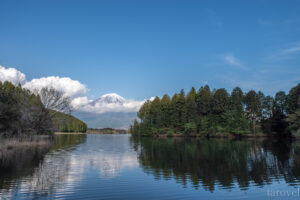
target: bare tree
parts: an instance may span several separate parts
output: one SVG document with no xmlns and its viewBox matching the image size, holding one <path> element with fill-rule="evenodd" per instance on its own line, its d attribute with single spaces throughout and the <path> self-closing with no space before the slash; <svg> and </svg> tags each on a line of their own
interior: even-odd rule
<svg viewBox="0 0 300 200">
<path fill-rule="evenodd" d="M 44 88 L 43 88 L 38 92 L 40 96 L 42 102 L 46 108 L 57 111 L 69 114 L 70 113 L 72 112 L 71 100 L 68 96 L 64 95 L 64 93 L 53 88 L 46 87 Z"/>
</svg>

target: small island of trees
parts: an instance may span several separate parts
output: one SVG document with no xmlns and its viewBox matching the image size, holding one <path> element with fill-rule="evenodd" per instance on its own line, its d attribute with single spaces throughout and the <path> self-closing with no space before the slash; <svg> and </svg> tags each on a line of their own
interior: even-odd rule
<svg viewBox="0 0 300 200">
<path fill-rule="evenodd" d="M 183 89 L 178 94 L 174 94 L 172 98 L 165 94 L 162 98 L 156 97 L 153 101 L 148 100 L 140 109 L 138 113 L 138 119 L 134 121 L 130 128 L 130 132 L 134 135 L 143 136 L 157 136 L 161 135 L 168 136 L 220 136 L 264 136 L 268 135 L 285 137 L 296 136 L 300 136 L 300 83 L 292 88 L 287 95 L 282 91 L 277 92 L 274 97 L 265 95 L 260 91 L 258 92 L 251 90 L 245 93 L 238 87 L 234 88 L 230 95 L 224 88 L 211 90 L 208 85 L 201 87 L 198 91 L 193 87 L 186 95 Z"/>
</svg>

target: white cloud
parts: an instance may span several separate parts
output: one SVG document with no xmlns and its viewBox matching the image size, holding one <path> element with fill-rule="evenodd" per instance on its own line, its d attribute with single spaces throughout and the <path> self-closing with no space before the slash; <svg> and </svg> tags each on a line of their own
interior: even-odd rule
<svg viewBox="0 0 300 200">
<path fill-rule="evenodd" d="M 3 81 L 7 81 L 11 82 L 16 85 L 20 83 L 20 84 L 24 84 L 26 80 L 26 75 L 14 68 L 6 68 L 0 65 L 0 81 L 5 82 Z"/>
<path fill-rule="evenodd" d="M 72 100 L 72 102 L 71 102 L 74 109 L 77 109 L 85 105 L 86 105 L 92 101 L 93 100 L 89 100 L 88 97 L 84 96 L 85 97 L 77 97 Z"/>
<path fill-rule="evenodd" d="M 99 172 L 99 177 L 108 179 L 113 178 L 117 176 L 125 169 L 130 168 L 134 168 L 138 166 L 138 164 L 136 152 L 130 151 L 126 151 L 126 150 L 118 152 L 113 152 L 113 149 L 107 150 L 109 149 L 101 149 L 102 151 L 87 154 L 81 157 L 83 158 L 79 159 L 77 158 L 79 157 L 71 157 L 71 169 L 74 169 L 74 171 L 84 171 L 87 167 L 91 167 Z M 91 164 L 92 162 L 92 166 L 90 166 Z"/>
<path fill-rule="evenodd" d="M 15 84 L 21 83 L 23 87 L 35 92 L 45 87 L 51 87 L 55 89 L 64 93 L 65 95 L 70 97 L 72 101 L 71 104 L 75 110 L 93 113 L 119 112 L 137 112 L 146 100 L 137 101 L 124 98 L 115 93 L 107 94 L 102 96 L 96 100 L 92 100 L 85 96 L 88 90 L 86 86 L 78 81 L 67 77 L 52 76 L 33 79 L 30 81 L 26 81 L 26 75 L 14 68 L 7 68 L 0 66 L 0 81 L 9 81 Z"/>
<path fill-rule="evenodd" d="M 88 170 L 93 169 L 96 173 L 97 178 L 109 180 L 116 177 L 126 170 L 138 168 L 139 164 L 137 152 L 130 148 L 131 144 L 130 143 L 129 136 L 125 135 L 117 138 L 116 137 L 106 138 L 88 138 L 87 143 L 93 146 L 100 146 L 86 154 L 66 153 L 66 151 L 54 151 L 54 153 L 46 154 L 43 159 L 39 164 L 39 166 L 33 169 L 31 173 L 26 176 L 21 176 L 19 181 L 16 182 L 14 186 L 8 189 L 0 188 L 1 199 L 10 199 L 16 196 L 15 191 L 16 189 L 24 193 L 28 194 L 27 198 L 38 197 L 34 194 L 41 194 L 48 197 L 52 194 L 72 194 L 75 190 L 75 186 L 82 183 L 84 176 Z M 109 143 L 107 143 L 107 139 L 109 139 Z M 124 145 L 116 145 L 120 143 Z"/>
<path fill-rule="evenodd" d="M 224 61 L 232 66 L 237 67 L 241 69 L 245 70 L 248 68 L 246 67 L 233 55 L 227 55 L 225 56 L 224 57 Z"/>
<path fill-rule="evenodd" d="M 80 96 L 84 95 L 87 91 L 87 89 L 85 85 L 76 80 L 73 80 L 67 77 L 50 76 L 48 77 L 44 77 L 37 79 L 33 79 L 29 82 L 24 83 L 24 87 L 29 89 L 33 91 L 35 90 L 39 90 L 45 87 L 51 87 L 55 89 L 64 93 L 71 98 Z"/>
<path fill-rule="evenodd" d="M 284 48 L 274 53 L 270 56 L 269 55 L 269 59 L 274 60 L 285 60 L 293 58 L 296 54 L 300 52 L 300 43 L 298 42 L 299 43 L 294 43 L 294 44 L 287 48 Z"/>
<path fill-rule="evenodd" d="M 281 55 L 281 56 L 285 55 L 289 55 L 295 53 L 300 52 L 300 44 L 299 44 L 292 46 L 292 47 L 281 50 L 277 55 Z"/>
</svg>

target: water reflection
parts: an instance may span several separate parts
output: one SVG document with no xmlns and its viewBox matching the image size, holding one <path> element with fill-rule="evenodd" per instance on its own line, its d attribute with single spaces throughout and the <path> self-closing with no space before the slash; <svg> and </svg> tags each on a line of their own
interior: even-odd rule
<svg viewBox="0 0 300 200">
<path fill-rule="evenodd" d="M 79 151 L 82 152 L 72 159 L 72 165 L 77 168 L 84 169 L 89 169 L 96 170 L 101 178 L 113 178 L 119 175 L 119 174 L 123 169 L 127 168 L 138 167 L 137 154 L 132 149 L 130 145 L 128 135 L 101 135 L 101 137 L 98 135 L 89 135 L 89 139 L 83 147 Z"/>
<path fill-rule="evenodd" d="M 110 179 L 119 175 L 123 169 L 130 168 L 138 166 L 137 155 L 131 148 L 128 135 L 121 136 L 103 135 L 100 138 L 99 135 L 70 135 L 65 135 L 59 135 L 55 137 L 51 144 L 44 148 L 36 148 L 29 151 L 22 149 L 16 149 L 16 154 L 22 154 L 23 159 L 13 159 L 8 166 L 0 165 L 1 176 L 0 177 L 0 197 L 15 198 L 17 199 L 22 198 L 44 198 L 48 199 L 57 198 L 76 192 L 76 186 L 89 184 L 90 178 L 83 176 L 91 172 L 98 172 L 98 178 L 93 175 L 91 179 Z M 9 173 L 4 169 L 10 169 Z"/>
<path fill-rule="evenodd" d="M 6 147 L 6 151 L 0 150 L 0 198 L 27 199 L 112 199 L 196 199 L 203 197 L 207 199 L 216 197 L 224 200 L 224 194 L 232 194 L 229 199 L 242 197 L 247 194 L 265 199 L 268 189 L 277 189 L 292 190 L 299 185 L 300 177 L 300 143 L 288 141 L 254 140 L 235 141 L 218 139 L 205 140 L 189 139 L 162 139 L 146 138 L 138 139 L 125 135 L 60 135 L 55 138 L 39 145 L 24 145 L 17 148 Z"/>
<path fill-rule="evenodd" d="M 5 144 L 11 143 L 11 139 L 1 139 L 2 149 L 1 147 L 0 182 L 0 197 L 5 198 L 18 197 L 18 191 L 22 191 L 22 193 L 30 193 L 31 198 L 35 198 L 37 196 L 47 196 L 57 189 L 62 181 L 67 179 L 67 173 L 70 168 L 69 157 L 66 155 L 66 151 L 61 150 L 67 147 L 71 149 L 85 140 L 86 135 L 75 135 L 71 136 L 65 135 L 61 135 L 56 138 L 45 138 L 37 143 L 28 141 L 20 142 L 9 148 L 5 148 Z M 56 151 L 59 147 L 60 151 Z"/>
<path fill-rule="evenodd" d="M 231 189 L 238 185 L 241 189 L 246 190 L 251 185 L 263 186 L 277 180 L 282 180 L 291 185 L 295 185 L 299 184 L 300 176 L 300 146 L 298 142 L 261 140 L 251 140 L 235 141 L 219 139 L 212 139 L 208 140 L 204 139 L 199 140 L 195 139 L 162 139 L 144 138 L 140 139 L 132 138 L 133 145 L 139 154 L 139 161 L 143 167 L 144 171 L 149 174 L 153 174 L 158 179 L 169 179 L 174 178 L 185 186 L 189 181 L 196 188 L 201 186 L 210 191 L 214 191 L 217 185 L 224 189 Z"/>
</svg>

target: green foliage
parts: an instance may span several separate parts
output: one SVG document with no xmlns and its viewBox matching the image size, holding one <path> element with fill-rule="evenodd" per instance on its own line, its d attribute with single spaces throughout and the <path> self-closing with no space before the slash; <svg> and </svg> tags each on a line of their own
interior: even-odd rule
<svg viewBox="0 0 300 200">
<path fill-rule="evenodd" d="M 229 101 L 229 97 L 227 91 L 224 88 L 216 90 L 214 94 L 213 93 L 212 104 L 212 112 L 215 114 L 221 114 L 228 110 Z"/>
<path fill-rule="evenodd" d="M 31 135 L 40 134 L 51 134 L 54 130 L 61 131 L 72 131 L 85 132 L 87 128 L 86 124 L 77 119 L 72 116 L 57 112 L 46 109 L 39 96 L 34 94 L 30 91 L 23 88 L 20 85 L 16 86 L 9 82 L 4 82 L 3 84 L 0 80 L 0 134 L 7 136 L 17 136 L 23 134 Z"/>
<path fill-rule="evenodd" d="M 50 133 L 52 128 L 50 119 L 48 111 L 41 102 L 40 97 L 34 94 L 28 90 L 24 89 L 19 85 L 15 87 L 12 83 L 8 82 L 0 83 L 0 131 L 1 135 L 12 136 L 23 134 L 41 134 Z"/>
<path fill-rule="evenodd" d="M 168 128 L 166 133 L 168 137 L 172 137 L 174 133 L 174 130 L 169 128 L 169 130 Z"/>
<path fill-rule="evenodd" d="M 292 135 L 298 137 L 300 136 L 300 84 L 297 85 L 290 90 L 288 95 L 286 99 L 287 105 L 286 109 L 288 114 L 286 121 L 288 124 L 288 130 L 291 131 Z"/>
<path fill-rule="evenodd" d="M 196 125 L 194 122 L 189 122 L 188 124 L 187 122 L 184 126 L 184 133 L 186 134 L 195 133 L 196 131 L 197 126 Z"/>
<path fill-rule="evenodd" d="M 86 132 L 87 130 L 87 126 L 85 123 L 71 115 L 60 112 L 54 111 L 51 110 L 50 113 L 53 124 L 55 128 L 55 131 L 64 132 Z"/>
<path fill-rule="evenodd" d="M 204 116 L 209 114 L 211 106 L 211 93 L 210 89 L 208 85 L 204 86 L 206 87 L 201 87 L 198 92 L 196 98 L 197 110 L 197 114 L 200 116 Z"/>
<path fill-rule="evenodd" d="M 290 90 L 288 95 L 287 98 L 287 112 L 290 113 L 294 113 L 300 106 L 300 82 L 298 85 L 294 87 Z"/>
<path fill-rule="evenodd" d="M 243 93 L 241 89 L 242 88 L 236 87 L 235 87 L 232 92 L 231 94 L 230 105 L 231 110 L 236 110 L 234 111 L 242 113 L 243 111 Z"/>
<path fill-rule="evenodd" d="M 289 124 L 289 128 L 293 136 L 298 137 L 300 136 L 300 108 L 298 108 L 294 113 L 290 114 L 286 120 Z"/>
<path fill-rule="evenodd" d="M 180 93 L 174 94 L 171 99 L 168 95 L 164 95 L 162 99 L 157 97 L 152 101 L 147 101 L 141 108 L 138 113 L 139 121 L 135 121 L 130 130 L 132 134 L 147 136 L 166 134 L 170 136 L 176 133 L 188 134 L 195 133 L 206 136 L 222 136 L 230 134 L 240 135 L 251 133 L 255 135 L 261 132 L 285 136 L 289 135 L 287 127 L 289 123 L 289 130 L 296 133 L 299 129 L 298 116 L 299 113 L 295 111 L 300 107 L 300 84 L 292 89 L 287 97 L 284 92 L 277 92 L 274 98 L 270 96 L 265 96 L 262 92 L 258 92 L 251 90 L 245 94 L 239 87 L 234 88 L 230 95 L 224 88 L 219 89 L 215 89 L 211 92 L 209 86 L 201 87 L 196 94 L 196 90 L 193 87 L 186 96 L 182 89 Z"/>
<path fill-rule="evenodd" d="M 253 134 L 256 134 L 257 130 L 257 122 L 260 121 L 261 113 L 262 112 L 261 105 L 261 96 L 258 94 L 253 90 L 251 90 L 246 94 L 244 98 L 244 102 L 246 107 L 245 111 L 248 119 L 251 123 L 250 124 L 250 129 Z"/>
<path fill-rule="evenodd" d="M 191 121 L 195 122 L 196 120 L 197 112 L 196 95 L 197 95 L 196 92 L 195 88 L 193 87 L 189 93 L 187 94 L 186 99 L 186 104 L 185 102 L 186 109 L 185 107 L 186 111 L 186 120 L 187 122 Z"/>
</svg>

